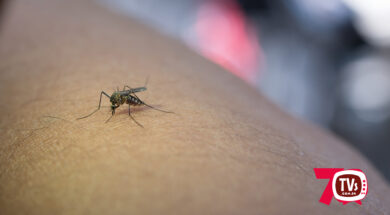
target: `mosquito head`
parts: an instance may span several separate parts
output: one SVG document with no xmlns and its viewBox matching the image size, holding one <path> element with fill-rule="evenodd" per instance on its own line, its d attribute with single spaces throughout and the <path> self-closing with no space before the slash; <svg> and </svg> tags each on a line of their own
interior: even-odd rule
<svg viewBox="0 0 390 215">
<path fill-rule="evenodd" d="M 115 92 L 111 95 L 110 99 L 111 105 L 111 107 L 110 105 L 112 112 L 113 115 L 115 113 L 115 109 L 121 104 L 120 100 L 121 102 L 121 97 L 119 93 Z"/>
</svg>

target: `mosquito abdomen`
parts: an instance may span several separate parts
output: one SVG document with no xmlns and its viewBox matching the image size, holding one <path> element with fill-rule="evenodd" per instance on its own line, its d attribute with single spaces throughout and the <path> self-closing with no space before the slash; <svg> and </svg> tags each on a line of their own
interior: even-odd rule
<svg viewBox="0 0 390 215">
<path fill-rule="evenodd" d="M 144 102 L 137 98 L 131 95 L 130 94 L 127 98 L 127 99 L 126 103 L 132 105 L 143 105 L 144 103 Z"/>
</svg>

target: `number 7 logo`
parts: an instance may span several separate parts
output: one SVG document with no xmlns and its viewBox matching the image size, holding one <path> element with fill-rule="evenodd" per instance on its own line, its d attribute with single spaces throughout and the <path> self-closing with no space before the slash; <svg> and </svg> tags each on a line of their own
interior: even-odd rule
<svg viewBox="0 0 390 215">
<path fill-rule="evenodd" d="M 366 176 L 361 170 L 357 169 L 344 170 L 343 168 L 313 168 L 317 179 L 330 179 L 319 201 L 320 202 L 325 204 L 330 205 L 333 195 L 335 199 L 344 204 L 351 202 L 355 202 L 361 205 L 361 200 L 366 196 L 368 188 Z"/>
</svg>

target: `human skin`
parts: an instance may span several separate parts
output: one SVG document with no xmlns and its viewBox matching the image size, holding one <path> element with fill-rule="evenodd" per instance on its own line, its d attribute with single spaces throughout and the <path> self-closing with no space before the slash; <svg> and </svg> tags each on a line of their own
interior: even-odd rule
<svg viewBox="0 0 390 215">
<path fill-rule="evenodd" d="M 167 38 L 131 19 L 116 14 L 91 1 L 61 0 L 55 1 L 43 0 L 29 1 L 25 0 L 9 3 L 0 32 L 0 214 L 234 214 L 389 214 L 389 187 L 375 168 L 348 144 L 320 129 L 292 117 L 280 110 L 247 84 L 210 62 L 194 53 L 174 39 Z M 360 206 L 353 202 L 345 205 L 333 200 L 329 207 L 318 201 L 328 181 L 316 179 L 312 169 L 319 168 L 361 168 L 367 175 L 369 187 L 368 194 Z M 101 90 L 111 94 L 113 88 L 127 84 L 133 87 L 142 86 L 149 75 L 148 91 L 138 93 L 139 97 L 149 104 L 176 114 L 168 114 L 141 107 L 132 109 L 133 117 L 145 127 L 139 127 L 128 115 L 127 105 L 121 106 L 109 123 L 104 123 L 110 115 L 108 98 L 103 97 L 103 108 L 90 117 L 80 120 L 75 119 L 91 112 L 96 108 Z"/>
</svg>

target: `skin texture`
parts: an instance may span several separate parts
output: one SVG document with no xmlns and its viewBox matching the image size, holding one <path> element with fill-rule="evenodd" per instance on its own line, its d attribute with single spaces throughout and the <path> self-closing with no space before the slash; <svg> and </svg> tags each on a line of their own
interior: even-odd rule
<svg viewBox="0 0 390 215">
<path fill-rule="evenodd" d="M 347 144 L 320 129 L 285 114 L 256 91 L 232 75 L 194 53 L 177 41 L 164 37 L 133 20 L 116 14 L 90 1 L 19 0 L 10 2 L 3 19 L 0 37 L 0 214 L 243 214 L 389 214 L 389 187 L 369 162 Z M 361 168 L 368 177 L 369 191 L 361 206 L 354 203 L 344 205 L 334 200 L 329 207 L 318 202 L 328 180 L 316 180 L 312 168 Z M 127 106 L 119 107 L 110 122 L 104 123 L 111 113 L 108 100 L 103 96 L 103 108 L 91 117 L 81 120 L 74 120 L 91 112 L 96 108 L 101 90 L 111 94 L 113 88 L 127 84 L 133 87 L 141 87 L 149 75 L 148 91 L 138 93 L 139 97 L 150 104 L 177 114 L 168 114 L 137 106 L 132 111 L 133 115 L 145 128 L 138 127 L 127 115 Z"/>
</svg>

